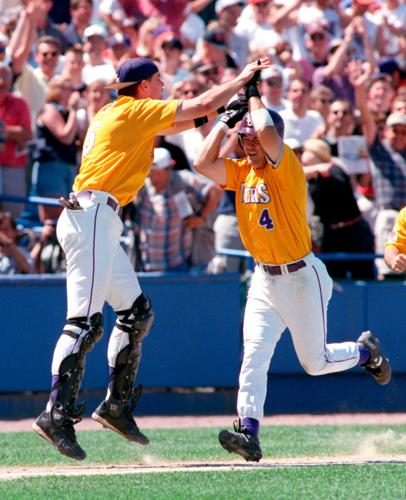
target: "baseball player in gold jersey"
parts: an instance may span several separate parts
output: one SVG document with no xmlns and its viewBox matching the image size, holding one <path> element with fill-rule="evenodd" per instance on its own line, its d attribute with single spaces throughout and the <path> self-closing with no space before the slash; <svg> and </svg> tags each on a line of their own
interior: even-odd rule
<svg viewBox="0 0 406 500">
<path fill-rule="evenodd" d="M 404 207 L 398 214 L 393 228 L 384 250 L 384 258 L 386 263 L 391 270 L 397 273 L 404 273 L 406 270 L 406 207 Z"/>
<path fill-rule="evenodd" d="M 76 403 L 84 371 L 86 355 L 103 335 L 102 309 L 106 300 L 112 307 L 117 316 L 108 347 L 109 382 L 106 398 L 91 415 L 95 420 L 130 440 L 145 445 L 150 441 L 139 429 L 131 415 L 141 391 L 140 386 L 133 387 L 140 362 L 142 341 L 147 335 L 153 323 L 153 313 L 150 301 L 141 291 L 136 275 L 120 244 L 120 236 L 124 226 L 118 214 L 119 209 L 131 201 L 142 186 L 153 161 L 154 139 L 156 135 L 169 135 L 203 124 L 250 79 L 256 70 L 255 63 L 248 64 L 236 78 L 193 99 L 161 101 L 163 85 L 157 66 L 148 59 L 139 58 L 126 60 L 118 70 L 117 81 L 108 87 L 118 89 L 118 98 L 101 109 L 91 121 L 84 143 L 82 163 L 69 200 L 61 200 L 65 207 L 58 221 L 57 235 L 67 259 L 67 321 L 55 348 L 52 363 L 52 389 L 46 408 L 33 423 L 33 429 L 65 455 L 81 461 L 86 455 L 76 440 L 74 424 L 78 422 L 84 407 Z M 262 68 L 268 67 L 270 62 L 267 57 L 260 60 Z"/>
<path fill-rule="evenodd" d="M 259 461 L 262 456 L 258 435 L 267 390 L 267 374 L 276 344 L 286 328 L 290 330 L 297 355 L 305 371 L 312 375 L 322 375 L 349 369 L 359 363 L 381 384 L 387 384 L 391 377 L 390 365 L 380 352 L 378 340 L 368 331 L 363 333 L 357 341 L 329 344 L 326 340 L 327 305 L 332 293 L 332 282 L 323 263 L 312 253 L 310 231 L 306 221 L 306 182 L 302 166 L 293 151 L 283 143 L 283 121 L 279 114 L 264 108 L 254 78 L 245 87 L 250 112 L 244 115 L 238 131 L 239 140 L 246 157 L 238 160 L 219 157 L 220 146 L 227 130 L 234 127 L 241 118 L 237 111 L 227 111 L 206 139 L 202 149 L 195 162 L 196 169 L 226 189 L 235 191 L 236 208 L 241 237 L 244 244 L 255 260 L 256 265 L 248 295 L 244 318 L 244 354 L 240 374 L 237 407 L 239 418 L 234 424 L 234 433 L 224 429 L 219 435 L 220 444 L 228 451 L 238 453 L 248 461 Z"/>
</svg>

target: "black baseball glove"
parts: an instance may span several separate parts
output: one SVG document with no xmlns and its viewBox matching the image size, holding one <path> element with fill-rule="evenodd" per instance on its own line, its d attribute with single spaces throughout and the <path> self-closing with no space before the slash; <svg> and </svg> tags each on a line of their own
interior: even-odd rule
<svg viewBox="0 0 406 500">
<path fill-rule="evenodd" d="M 235 126 L 243 117 L 248 110 L 247 100 L 246 102 L 245 96 L 240 96 L 240 97 L 232 101 L 226 106 L 226 110 L 223 114 L 220 120 L 227 125 L 227 127 L 231 129 L 235 127 Z"/>
</svg>

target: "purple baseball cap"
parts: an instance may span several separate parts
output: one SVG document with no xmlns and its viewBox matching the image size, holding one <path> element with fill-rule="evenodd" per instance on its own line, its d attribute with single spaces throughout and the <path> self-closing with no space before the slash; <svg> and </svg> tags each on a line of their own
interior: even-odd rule
<svg viewBox="0 0 406 500">
<path fill-rule="evenodd" d="M 157 65 L 151 60 L 144 58 L 135 58 L 131 59 L 128 59 L 123 62 L 118 69 L 117 74 L 117 80 L 107 85 L 105 88 L 118 90 L 147 79 L 159 71 Z"/>
</svg>

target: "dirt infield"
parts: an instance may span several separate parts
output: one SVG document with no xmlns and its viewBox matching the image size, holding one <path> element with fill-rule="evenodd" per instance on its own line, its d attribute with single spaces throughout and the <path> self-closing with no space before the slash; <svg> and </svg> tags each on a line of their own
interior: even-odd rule
<svg viewBox="0 0 406 500">
<path fill-rule="evenodd" d="M 29 467 L 24 466 L 16 467 L 0 467 L 0 481 L 27 477 L 62 476 L 83 476 L 152 473 L 191 472 L 200 471 L 204 472 L 213 471 L 224 472 L 241 470 L 297 467 L 317 467 L 329 465 L 344 465 L 381 464 L 393 464 L 406 465 L 406 454 L 395 458 L 385 456 L 378 456 L 371 458 L 366 458 L 362 456 L 352 456 L 347 458 L 333 457 L 313 457 L 265 459 L 258 463 L 248 463 L 241 459 L 231 459 L 226 462 L 188 462 L 170 463 L 160 462 L 152 464 L 147 462 L 149 457 L 145 457 L 145 462 L 132 465 L 85 465 L 81 466 L 75 465 L 62 465 L 50 467 L 41 466 Z"/>
<path fill-rule="evenodd" d="M 265 417 L 262 421 L 263 425 L 319 425 L 382 424 L 402 424 L 406 423 L 406 413 L 353 413 L 349 414 L 339 414 L 317 415 L 304 414 L 290 415 L 276 415 Z M 233 421 L 236 417 L 232 415 L 210 416 L 203 416 L 144 416 L 136 417 L 137 424 L 143 429 L 154 428 L 178 428 L 211 427 L 231 426 Z M 21 420 L 0 420 L 0 432 L 16 432 L 31 431 L 32 419 L 25 419 Z M 83 430 L 100 430 L 101 426 L 89 418 L 85 418 L 75 427 L 78 431 Z"/>
<path fill-rule="evenodd" d="M 0 481 L 28 477 L 61 476 L 81 476 L 127 474 L 180 471 L 184 472 L 203 471 L 228 471 L 258 469 L 296 467 L 316 467 L 328 465 L 391 464 L 406 465 L 406 455 L 389 456 L 377 453 L 374 445 L 361 449 L 354 455 L 344 457 L 330 456 L 314 457 L 280 458 L 271 457 L 263 459 L 260 463 L 248 463 L 238 457 L 231 456 L 223 462 L 168 462 L 146 454 L 135 464 L 101 464 L 93 465 L 81 464 L 46 466 L 8 466 L 0 467 Z M 307 415 L 277 415 L 263 418 L 263 425 L 323 425 L 386 424 L 390 425 L 406 423 L 406 413 L 400 413 L 358 413 L 356 414 Z M 163 416 L 137 417 L 137 422 L 142 429 L 163 428 L 220 427 L 230 427 L 235 416 Z M 0 432 L 16 432 L 31 431 L 32 418 L 15 421 L 0 420 Z M 100 425 L 90 419 L 85 419 L 76 426 L 77 430 L 101 430 Z"/>
</svg>

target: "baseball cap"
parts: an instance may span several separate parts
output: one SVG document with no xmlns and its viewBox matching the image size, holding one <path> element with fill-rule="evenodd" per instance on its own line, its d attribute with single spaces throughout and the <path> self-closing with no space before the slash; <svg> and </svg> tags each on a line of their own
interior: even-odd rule
<svg viewBox="0 0 406 500">
<path fill-rule="evenodd" d="M 117 74 L 117 81 L 106 86 L 106 88 L 119 90 L 141 81 L 147 79 L 160 70 L 153 61 L 145 58 L 131 58 L 123 62 L 118 69 Z"/>
<path fill-rule="evenodd" d="M 354 2 L 359 4 L 362 5 L 369 5 L 375 2 L 375 0 L 353 0 Z"/>
<path fill-rule="evenodd" d="M 95 36 L 99 36 L 104 38 L 107 36 L 107 32 L 103 26 L 96 24 L 95 24 L 88 26 L 84 31 L 84 37 L 87 41 L 90 37 Z"/>
<path fill-rule="evenodd" d="M 203 39 L 211 44 L 216 46 L 220 48 L 227 48 L 226 37 L 225 33 L 222 29 L 216 28 L 208 30 L 205 34 L 204 33 Z"/>
<path fill-rule="evenodd" d="M 130 42 L 129 38 L 125 35 L 121 33 L 118 32 L 111 36 L 108 40 L 108 45 L 111 47 L 118 45 L 125 45 L 129 47 L 130 46 Z"/>
<path fill-rule="evenodd" d="M 250 114 L 248 111 L 243 117 L 240 123 L 239 129 L 238 130 L 238 134 L 247 135 L 257 135 L 251 120 Z M 273 110 L 266 108 L 270 115 L 274 123 L 276 129 L 279 136 L 283 139 L 284 135 L 284 123 L 283 119 L 279 113 Z"/>
<path fill-rule="evenodd" d="M 406 114 L 400 113 L 393 113 L 388 116 L 388 117 L 386 121 L 386 126 L 391 127 L 391 126 L 400 125 L 406 126 Z"/>
<path fill-rule="evenodd" d="M 154 148 L 154 157 L 151 169 L 165 169 L 170 167 L 174 165 L 175 161 L 172 158 L 169 151 L 165 148 L 163 148 L 157 147 L 159 148 Z"/>
<path fill-rule="evenodd" d="M 215 4 L 215 12 L 217 15 L 227 8 L 234 5 L 241 5 L 245 4 L 245 0 L 217 0 Z"/>
<path fill-rule="evenodd" d="M 278 78 L 282 79 L 283 77 L 283 72 L 282 68 L 276 65 L 272 65 L 267 68 L 261 71 L 261 80 L 267 80 L 271 78 Z"/>
<path fill-rule="evenodd" d="M 269 0 L 249 0 L 249 4 L 253 4 L 252 5 L 259 3 L 268 3 L 271 1 Z"/>
</svg>

